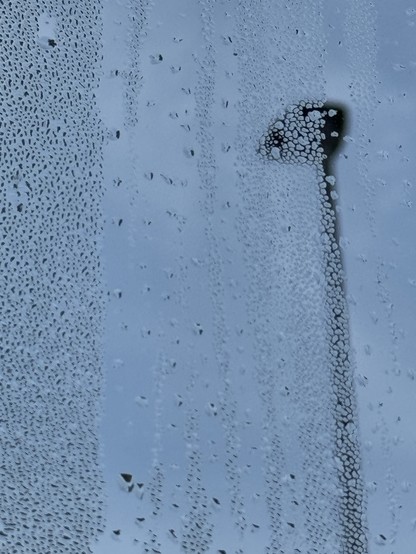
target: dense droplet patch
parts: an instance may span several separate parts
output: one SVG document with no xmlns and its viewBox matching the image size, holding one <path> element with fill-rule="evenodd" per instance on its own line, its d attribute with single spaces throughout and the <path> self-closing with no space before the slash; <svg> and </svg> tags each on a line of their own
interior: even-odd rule
<svg viewBox="0 0 416 554">
<path fill-rule="evenodd" d="M 99 447 L 97 432 L 102 382 L 100 340 L 103 304 L 98 253 L 102 225 L 101 202 L 102 193 L 101 152 L 103 137 L 95 101 L 101 40 L 100 5 L 95 1 L 59 3 L 43 0 L 37 2 L 14 0 L 3 3 L 0 25 L 0 58 L 7 78 L 2 79 L 0 110 L 0 221 L 1 340 L 0 345 L 0 448 L 2 455 L 0 474 L 0 550 L 6 554 L 21 552 L 90 553 L 93 541 L 103 526 L 101 469 L 98 463 Z"/>
<path fill-rule="evenodd" d="M 365 533 L 364 496 L 360 467 L 361 463 L 357 422 L 357 412 L 352 368 L 350 360 L 349 331 L 347 307 L 344 295 L 343 272 L 336 218 L 335 205 L 336 196 L 332 194 L 333 176 L 327 175 L 331 155 L 335 151 L 344 130 L 344 115 L 341 109 L 337 109 L 320 102 L 310 103 L 300 102 L 299 105 L 290 107 L 282 118 L 273 123 L 261 140 L 258 152 L 267 159 L 292 164 L 307 164 L 316 166 L 321 206 L 321 225 L 323 252 L 323 271 L 326 281 L 326 296 L 325 301 L 327 340 L 329 352 L 328 364 L 331 374 L 334 403 L 332 409 L 334 421 L 333 439 L 334 439 L 333 451 L 337 465 L 341 493 L 339 497 L 339 515 L 342 525 L 342 540 L 343 552 L 354 554 L 366 552 L 367 540 Z"/>
<path fill-rule="evenodd" d="M 323 109 L 323 103 L 302 103 L 299 105 L 293 106 L 288 109 L 282 119 L 279 119 L 270 125 L 268 131 L 261 139 L 259 149 L 260 154 L 271 160 L 276 160 L 288 163 L 303 163 L 314 164 L 319 163 L 322 159 L 324 154 L 322 146 L 324 118 L 327 114 Z"/>
<path fill-rule="evenodd" d="M 274 160 L 286 163 L 308 164 L 318 166 L 323 166 L 341 141 L 344 124 L 343 110 L 337 106 L 333 106 L 319 102 L 302 102 L 297 105 L 289 107 L 281 118 L 277 119 L 270 125 L 266 134 L 261 137 L 258 152 L 269 160 Z"/>
</svg>

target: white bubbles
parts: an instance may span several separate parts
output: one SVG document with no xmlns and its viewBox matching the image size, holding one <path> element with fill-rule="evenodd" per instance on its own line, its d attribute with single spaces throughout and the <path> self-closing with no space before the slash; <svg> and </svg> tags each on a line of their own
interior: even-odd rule
<svg viewBox="0 0 416 554">
<path fill-rule="evenodd" d="M 316 110 L 311 110 L 308 114 L 308 116 L 309 120 L 313 122 L 318 121 L 321 119 L 322 115 L 320 111 Z M 329 110 L 328 115 L 331 117 L 337 113 L 333 110 Z"/>
<path fill-rule="evenodd" d="M 281 160 L 281 156 L 280 149 L 277 147 L 275 146 L 271 148 L 271 156 L 273 159 L 278 161 Z"/>
<path fill-rule="evenodd" d="M 302 164 L 307 163 L 318 164 L 322 162 L 321 133 L 325 123 L 326 111 L 322 109 L 323 105 L 322 103 L 313 104 L 305 102 L 300 102 L 299 106 L 290 106 L 283 117 L 283 119 L 279 119 L 270 125 L 268 132 L 260 139 L 259 153 L 267 158 L 288 163 L 297 163 Z"/>
<path fill-rule="evenodd" d="M 322 301 L 326 313 L 321 315 L 329 356 L 322 364 L 330 373 L 330 386 L 335 396 L 335 401 L 327 399 L 326 404 L 332 413 L 326 423 L 334 426 L 334 446 L 321 450 L 322 461 L 332 476 L 335 468 L 330 458 L 332 449 L 342 466 L 337 468 L 338 487 L 342 493 L 336 509 L 324 496 L 325 485 L 321 484 L 322 496 L 312 501 L 308 496 L 307 513 L 312 503 L 327 505 L 332 520 L 336 518 L 342 529 L 342 545 L 351 552 L 364 553 L 366 549 L 364 510 L 364 493 L 362 480 L 358 470 L 360 466 L 360 454 L 355 391 L 349 344 L 348 316 L 343 282 L 344 278 L 341 260 L 340 246 L 345 247 L 347 240 L 341 241 L 338 235 L 336 218 L 338 193 L 334 188 L 335 178 L 330 172 L 331 156 L 338 145 L 340 134 L 344 127 L 344 114 L 340 108 L 335 109 L 321 102 L 309 102 L 302 100 L 296 105 L 290 105 L 283 116 L 271 124 L 259 141 L 258 154 L 268 161 L 277 161 L 284 164 L 301 165 L 306 164 L 315 166 L 317 179 L 307 184 L 318 197 L 320 204 L 320 218 L 310 212 L 307 216 L 309 206 L 303 208 L 303 227 L 316 218 L 316 225 L 320 221 L 322 251 L 318 256 L 322 261 L 321 271 L 326 294 Z M 326 535 L 324 519 L 316 517 L 308 512 L 307 529 L 314 536 L 317 525 L 321 529 L 313 544 L 317 549 L 321 548 L 321 537 Z M 288 426 L 293 425 L 292 418 L 285 415 L 284 420 Z M 314 478 L 318 483 L 320 469 L 316 468 Z M 297 254 L 292 250 L 288 267 Z M 290 294 L 293 294 L 294 280 L 290 280 Z M 355 142 L 350 136 L 344 136 L 345 142 Z M 302 367 L 306 360 L 300 358 L 297 363 Z M 311 391 L 304 391 L 303 398 L 308 397 Z M 300 323 L 295 334 L 301 333 Z M 306 256 L 302 263 L 311 262 Z M 312 467 L 316 463 L 307 458 Z M 315 447 L 308 443 L 307 450 Z M 281 238 L 281 248 L 286 248 Z M 313 401 L 309 404 L 313 411 Z M 336 136 L 330 131 L 335 130 Z"/>
</svg>

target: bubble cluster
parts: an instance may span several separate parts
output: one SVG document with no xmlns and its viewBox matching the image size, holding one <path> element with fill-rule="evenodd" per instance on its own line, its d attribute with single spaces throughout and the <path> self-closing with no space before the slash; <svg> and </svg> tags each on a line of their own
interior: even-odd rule
<svg viewBox="0 0 416 554">
<path fill-rule="evenodd" d="M 349 349 L 349 331 L 347 307 L 344 295 L 343 272 L 335 210 L 335 198 L 331 191 L 333 182 L 327 174 L 331 155 L 335 150 L 343 131 L 344 119 L 341 109 L 335 109 L 322 103 L 300 102 L 298 106 L 289 107 L 283 119 L 278 120 L 270 126 L 267 133 L 262 137 L 258 153 L 268 159 L 285 163 L 314 165 L 317 170 L 317 182 L 321 207 L 320 221 L 321 225 L 321 239 L 323 248 L 322 267 L 325 278 L 326 297 L 324 301 L 326 316 L 327 341 L 329 352 L 328 365 L 330 370 L 335 402 L 332 409 L 334 421 L 334 441 L 333 452 L 338 464 L 338 472 L 340 484 L 339 515 L 341 520 L 344 552 L 364 553 L 366 549 L 363 484 L 360 472 L 360 454 L 357 422 L 355 393 Z M 318 484 L 314 483 L 310 491 L 310 495 L 316 494 Z M 308 480 L 307 490 L 314 479 L 313 473 Z M 316 516 L 307 508 L 312 519 Z M 320 537 L 316 535 L 314 542 L 318 543 Z M 306 428 L 310 426 L 309 422 L 305 422 Z M 322 493 L 330 493 L 323 488 Z"/>
<path fill-rule="evenodd" d="M 267 159 L 279 161 L 285 163 L 309 164 L 318 167 L 323 166 L 326 174 L 328 168 L 329 158 L 339 144 L 344 128 L 344 116 L 343 109 L 339 106 L 326 104 L 322 102 L 310 102 L 300 101 L 297 105 L 289 106 L 282 117 L 274 121 L 269 127 L 266 134 L 261 137 L 258 152 Z"/>
<path fill-rule="evenodd" d="M 323 159 L 324 151 L 321 143 L 325 136 L 322 131 L 327 113 L 323 108 L 323 103 L 310 103 L 302 102 L 298 105 L 289 107 L 284 116 L 283 120 L 279 119 L 270 126 L 267 133 L 260 139 L 259 153 L 268 159 L 281 161 L 287 163 L 301 163 L 314 164 L 318 163 Z"/>
<path fill-rule="evenodd" d="M 332 378 L 332 385 L 335 398 L 333 412 L 335 423 L 335 443 L 334 454 L 338 463 L 338 472 L 342 494 L 340 498 L 340 515 L 343 526 L 343 536 L 345 552 L 365 554 L 367 546 L 364 490 L 361 472 L 361 460 L 353 368 L 351 362 L 348 311 L 344 293 L 342 260 L 337 237 L 334 211 L 327 195 L 322 191 L 322 222 L 324 233 L 325 268 L 327 297 L 326 301 L 329 360 Z M 325 190 L 323 185 L 321 191 Z"/>
<path fill-rule="evenodd" d="M 53 1 L 28 2 L 16 0 L 3 3 L 0 26 L 1 62 L 8 77 L 2 80 L 0 110 L 0 180 L 1 227 L 0 240 L 1 325 L 0 356 L 0 447 L 2 454 L 0 473 L 0 550 L 6 554 L 22 552 L 90 553 L 92 542 L 102 528 L 102 486 L 97 429 L 102 383 L 100 341 L 103 308 L 100 265 L 98 256 L 102 217 L 100 204 L 102 195 L 101 148 L 103 137 L 95 100 L 101 39 L 100 6 L 96 1 L 58 3 Z"/>
</svg>

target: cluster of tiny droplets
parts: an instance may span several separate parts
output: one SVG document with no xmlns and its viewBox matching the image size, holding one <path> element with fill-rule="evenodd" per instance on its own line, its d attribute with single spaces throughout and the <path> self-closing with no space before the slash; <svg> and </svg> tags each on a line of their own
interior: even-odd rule
<svg viewBox="0 0 416 554">
<path fill-rule="evenodd" d="M 130 0 L 128 4 L 129 27 L 128 38 L 129 47 L 134 54 L 129 57 L 129 67 L 121 72 L 125 85 L 124 99 L 125 117 L 125 124 L 127 128 L 132 128 L 139 123 L 139 117 L 137 109 L 137 104 L 140 92 L 142 75 L 141 74 L 140 65 L 142 62 L 141 57 L 137 54 L 141 51 L 146 22 L 146 14 L 149 8 L 149 4 L 148 0 Z"/>
<path fill-rule="evenodd" d="M 181 546 L 183 551 L 188 553 L 203 553 L 208 551 L 212 542 L 212 536 L 213 526 L 210 521 L 211 517 L 211 511 L 208 506 L 208 499 L 205 488 L 202 484 L 201 463 L 201 455 L 197 437 L 198 435 L 198 422 L 199 416 L 197 410 L 192 410 L 188 415 L 186 427 L 186 439 L 190 447 L 188 453 L 188 465 L 186 495 L 189 507 L 189 510 L 183 521 L 182 537 Z"/>
<path fill-rule="evenodd" d="M 0 194 L 1 226 L 0 239 L 1 327 L 0 350 L 0 451 L 0 549 L 4 554 L 33 553 L 87 554 L 103 525 L 102 504 L 102 486 L 97 429 L 102 382 L 100 345 L 97 337 L 101 335 L 103 303 L 98 252 L 102 219 L 101 208 L 102 186 L 101 163 L 102 133 L 95 100 L 101 39 L 100 1 L 10 0 L 3 3 L 0 25 L 0 56 L 4 73 L 1 83 L 0 122 Z M 49 34 L 39 35 L 42 20 Z"/>
<path fill-rule="evenodd" d="M 270 160 L 276 160 L 286 163 L 303 163 L 311 165 L 316 165 L 324 160 L 324 152 L 321 144 L 324 137 L 322 130 L 326 113 L 321 102 L 301 102 L 296 106 L 290 107 L 286 112 L 283 120 L 279 119 L 270 125 L 268 131 L 260 140 L 259 153 Z"/>
<path fill-rule="evenodd" d="M 338 461 L 340 486 L 342 491 L 339 501 L 343 535 L 342 542 L 343 554 L 365 554 L 367 546 L 366 529 L 364 509 L 365 503 L 362 478 L 360 472 L 361 463 L 356 412 L 357 413 L 352 369 L 349 357 L 349 329 L 346 304 L 343 287 L 343 272 L 335 219 L 334 202 L 328 191 L 330 185 L 326 182 L 323 164 L 326 158 L 323 147 L 325 118 L 328 114 L 322 102 L 301 102 L 296 106 L 290 107 L 282 118 L 271 124 L 266 134 L 260 139 L 259 153 L 267 159 L 285 163 L 314 165 L 317 169 L 318 180 L 321 193 L 321 220 L 324 249 L 324 271 L 326 278 L 326 300 L 329 353 L 329 358 L 335 402 L 334 406 L 335 438 L 334 454 Z"/>
<path fill-rule="evenodd" d="M 346 303 L 343 288 L 341 255 L 337 241 L 334 210 L 327 194 L 323 189 L 322 216 L 322 223 L 327 239 L 325 246 L 325 269 L 327 288 L 328 332 L 330 348 L 330 364 L 336 401 L 334 406 L 336 453 L 339 465 L 339 476 L 342 492 L 340 500 L 343 529 L 343 554 L 364 554 L 367 550 L 366 526 L 364 510 L 365 502 L 362 479 L 360 471 L 361 463 L 357 422 L 357 411 L 352 370 L 349 351 L 349 328 Z"/>
</svg>

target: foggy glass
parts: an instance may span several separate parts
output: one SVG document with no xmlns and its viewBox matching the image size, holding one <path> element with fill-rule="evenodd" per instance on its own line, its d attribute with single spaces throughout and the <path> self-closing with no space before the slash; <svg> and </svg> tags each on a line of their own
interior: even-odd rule
<svg viewBox="0 0 416 554">
<path fill-rule="evenodd" d="M 415 9 L 402 2 L 340 2 L 292 0 L 278 5 L 270 0 L 75 1 L 7 2 L 2 13 L 1 193 L 0 550 L 8 554 L 36 552 L 108 554 L 153 553 L 379 553 L 411 554 L 414 548 L 415 383 L 414 342 L 415 291 L 413 111 Z"/>
</svg>

